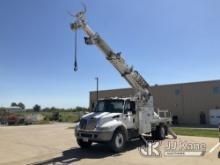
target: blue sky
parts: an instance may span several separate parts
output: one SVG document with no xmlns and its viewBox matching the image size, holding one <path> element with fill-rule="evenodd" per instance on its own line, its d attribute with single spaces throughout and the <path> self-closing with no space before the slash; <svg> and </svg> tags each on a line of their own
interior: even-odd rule
<svg viewBox="0 0 220 165">
<path fill-rule="evenodd" d="M 74 37 L 74 33 L 70 30 L 69 25 L 74 19 L 67 14 L 67 11 L 76 12 L 82 8 L 79 0 L 0 0 L 0 7 L 0 106 L 9 106 L 11 102 L 24 102 L 27 107 L 31 107 L 35 104 L 39 104 L 43 107 L 50 106 L 63 107 L 88 106 L 89 100 L 89 91 L 95 90 L 95 81 L 94 77 L 100 77 L 100 89 L 125 88 L 130 86 L 127 83 L 104 58 L 101 52 L 94 46 L 88 46 L 84 44 L 83 39 L 84 34 L 80 30 L 78 46 L 79 44 L 78 59 L 79 71 L 75 73 L 73 69 Z M 151 85 L 160 84 L 178 83 L 219 79 L 220 75 L 220 0 L 174 0 L 99 0 L 83 0 L 87 5 L 88 10 L 87 15 L 90 26 L 103 37 L 112 48 L 117 52 L 121 51 L 127 62 L 135 67 Z"/>
</svg>

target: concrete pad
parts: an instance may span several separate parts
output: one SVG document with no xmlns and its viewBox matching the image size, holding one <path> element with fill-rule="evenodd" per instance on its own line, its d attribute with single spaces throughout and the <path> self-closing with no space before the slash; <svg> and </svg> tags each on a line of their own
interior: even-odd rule
<svg viewBox="0 0 220 165">
<path fill-rule="evenodd" d="M 60 124 L 24 126 L 18 126 L 0 127 L 0 164 L 4 164 L 8 165 L 15 164 L 33 164 L 37 165 L 50 164 L 96 164 L 117 165 L 115 164 L 126 165 L 140 164 L 151 165 L 156 165 L 161 164 L 166 165 L 186 165 L 184 164 L 193 165 L 197 164 L 200 165 L 205 165 L 209 164 L 216 165 L 220 163 L 220 159 L 218 157 L 219 146 L 211 153 L 207 152 L 218 143 L 218 138 L 191 137 L 187 136 L 179 136 L 176 141 L 188 141 L 187 143 L 206 143 L 206 155 L 199 157 L 166 157 L 162 154 L 162 157 L 157 157 L 159 158 L 142 156 L 139 151 L 139 147 L 144 144 L 140 141 L 129 142 L 124 153 L 114 154 L 106 145 L 94 144 L 90 149 L 86 150 L 80 149 L 76 142 L 73 130 L 67 128 L 73 126 L 73 124 L 64 123 L 66 124 L 58 123 Z M 175 141 L 169 137 L 168 139 L 164 140 L 159 148 L 162 153 L 163 153 L 170 141 Z"/>
</svg>

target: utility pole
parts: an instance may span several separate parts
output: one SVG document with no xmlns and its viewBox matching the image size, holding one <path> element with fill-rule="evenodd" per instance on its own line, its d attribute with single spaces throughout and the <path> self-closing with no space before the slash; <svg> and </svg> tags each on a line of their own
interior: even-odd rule
<svg viewBox="0 0 220 165">
<path fill-rule="evenodd" d="M 95 77 L 96 81 L 96 101 L 98 101 L 99 97 L 99 78 L 97 77 Z"/>
</svg>

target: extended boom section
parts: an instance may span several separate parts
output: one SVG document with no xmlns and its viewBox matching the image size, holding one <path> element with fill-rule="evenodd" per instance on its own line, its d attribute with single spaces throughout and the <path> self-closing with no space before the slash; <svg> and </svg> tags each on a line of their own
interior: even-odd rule
<svg viewBox="0 0 220 165">
<path fill-rule="evenodd" d="M 84 12 L 80 12 L 80 13 L 76 15 L 76 22 L 71 24 L 71 29 L 75 31 L 79 29 L 83 29 L 87 35 L 87 37 L 85 37 L 85 43 L 89 45 L 94 44 L 98 46 L 104 54 L 106 58 L 119 72 L 127 81 L 132 87 L 133 88 L 140 92 L 141 92 L 141 97 L 146 99 L 144 100 L 148 100 L 149 92 L 149 85 L 139 73 L 135 70 L 133 70 L 133 67 L 129 67 L 125 62 L 125 61 L 121 55 L 121 53 L 115 53 L 105 41 L 101 38 L 99 34 L 94 32 L 89 26 L 86 21 Z"/>
</svg>

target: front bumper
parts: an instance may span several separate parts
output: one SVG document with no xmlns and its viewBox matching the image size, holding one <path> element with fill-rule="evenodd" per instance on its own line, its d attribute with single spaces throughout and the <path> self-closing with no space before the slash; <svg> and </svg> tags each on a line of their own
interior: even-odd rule
<svg viewBox="0 0 220 165">
<path fill-rule="evenodd" d="M 81 130 L 75 130 L 75 135 L 77 139 L 85 139 L 85 138 L 90 141 L 97 142 L 106 142 L 111 140 L 113 135 L 113 132 L 107 131 L 97 131 Z"/>
</svg>

